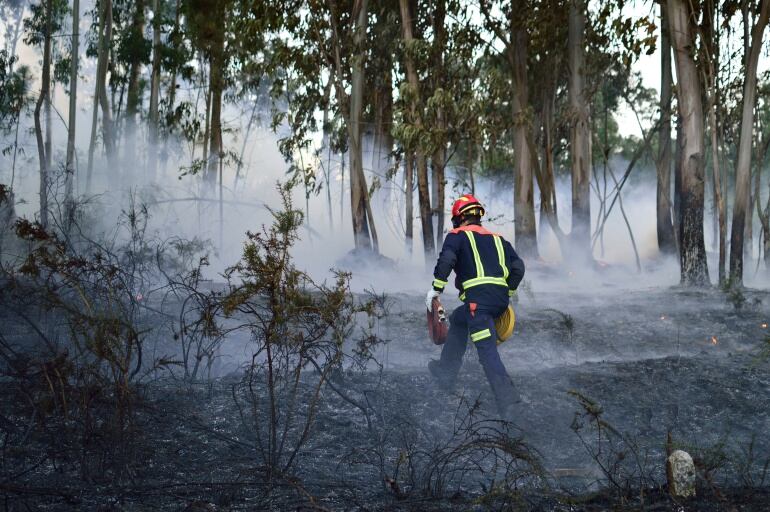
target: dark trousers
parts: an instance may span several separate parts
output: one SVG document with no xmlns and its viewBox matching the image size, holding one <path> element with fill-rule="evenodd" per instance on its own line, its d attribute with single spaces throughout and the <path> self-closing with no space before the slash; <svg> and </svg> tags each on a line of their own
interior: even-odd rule
<svg viewBox="0 0 770 512">
<path fill-rule="evenodd" d="M 461 366 L 463 357 L 466 351 L 469 336 L 476 349 L 479 359 L 495 398 L 496 404 L 499 409 L 504 409 L 516 399 L 511 380 L 500 358 L 497 348 L 497 334 L 494 323 L 494 319 L 505 311 L 506 305 L 500 308 L 490 308 L 466 303 L 454 310 L 450 317 L 450 327 L 447 340 L 443 346 L 440 361 L 441 370 L 449 382 L 455 382 Z"/>
</svg>

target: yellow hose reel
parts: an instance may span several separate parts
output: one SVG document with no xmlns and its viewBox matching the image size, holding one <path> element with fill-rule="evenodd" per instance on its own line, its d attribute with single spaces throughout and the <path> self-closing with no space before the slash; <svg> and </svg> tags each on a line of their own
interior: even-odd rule
<svg viewBox="0 0 770 512">
<path fill-rule="evenodd" d="M 495 326 L 497 333 L 497 343 L 498 345 L 506 341 L 512 335 L 515 324 L 515 313 L 512 307 L 509 305 L 505 312 L 497 318 L 495 320 Z"/>
</svg>

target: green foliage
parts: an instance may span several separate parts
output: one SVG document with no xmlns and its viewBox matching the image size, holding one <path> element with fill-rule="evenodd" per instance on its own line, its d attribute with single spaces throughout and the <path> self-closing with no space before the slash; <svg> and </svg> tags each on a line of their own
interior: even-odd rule
<svg viewBox="0 0 770 512">
<path fill-rule="evenodd" d="M 31 79 L 28 68 L 24 65 L 13 70 L 13 66 L 17 59 L 15 56 L 9 56 L 5 50 L 0 50 L 0 129 L 5 133 L 9 133 L 17 122 L 23 109 L 30 104 L 29 92 Z"/>
</svg>

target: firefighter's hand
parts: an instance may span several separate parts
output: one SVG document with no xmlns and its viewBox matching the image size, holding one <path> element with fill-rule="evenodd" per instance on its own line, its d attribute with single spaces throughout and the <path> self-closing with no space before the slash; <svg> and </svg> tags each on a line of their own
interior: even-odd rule
<svg viewBox="0 0 770 512">
<path fill-rule="evenodd" d="M 433 299 L 439 296 L 440 292 L 432 288 L 427 292 L 425 303 L 428 311 L 432 311 L 432 303 Z"/>
</svg>

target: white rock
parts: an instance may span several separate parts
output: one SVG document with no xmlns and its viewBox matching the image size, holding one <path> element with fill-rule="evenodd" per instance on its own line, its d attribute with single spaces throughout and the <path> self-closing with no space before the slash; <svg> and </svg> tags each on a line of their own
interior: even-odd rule
<svg viewBox="0 0 770 512">
<path fill-rule="evenodd" d="M 682 450 L 676 450 L 667 458 L 667 475 L 670 494 L 675 497 L 684 498 L 690 497 L 695 495 L 695 487 L 696 473 L 692 457 L 686 452 Z"/>
</svg>

